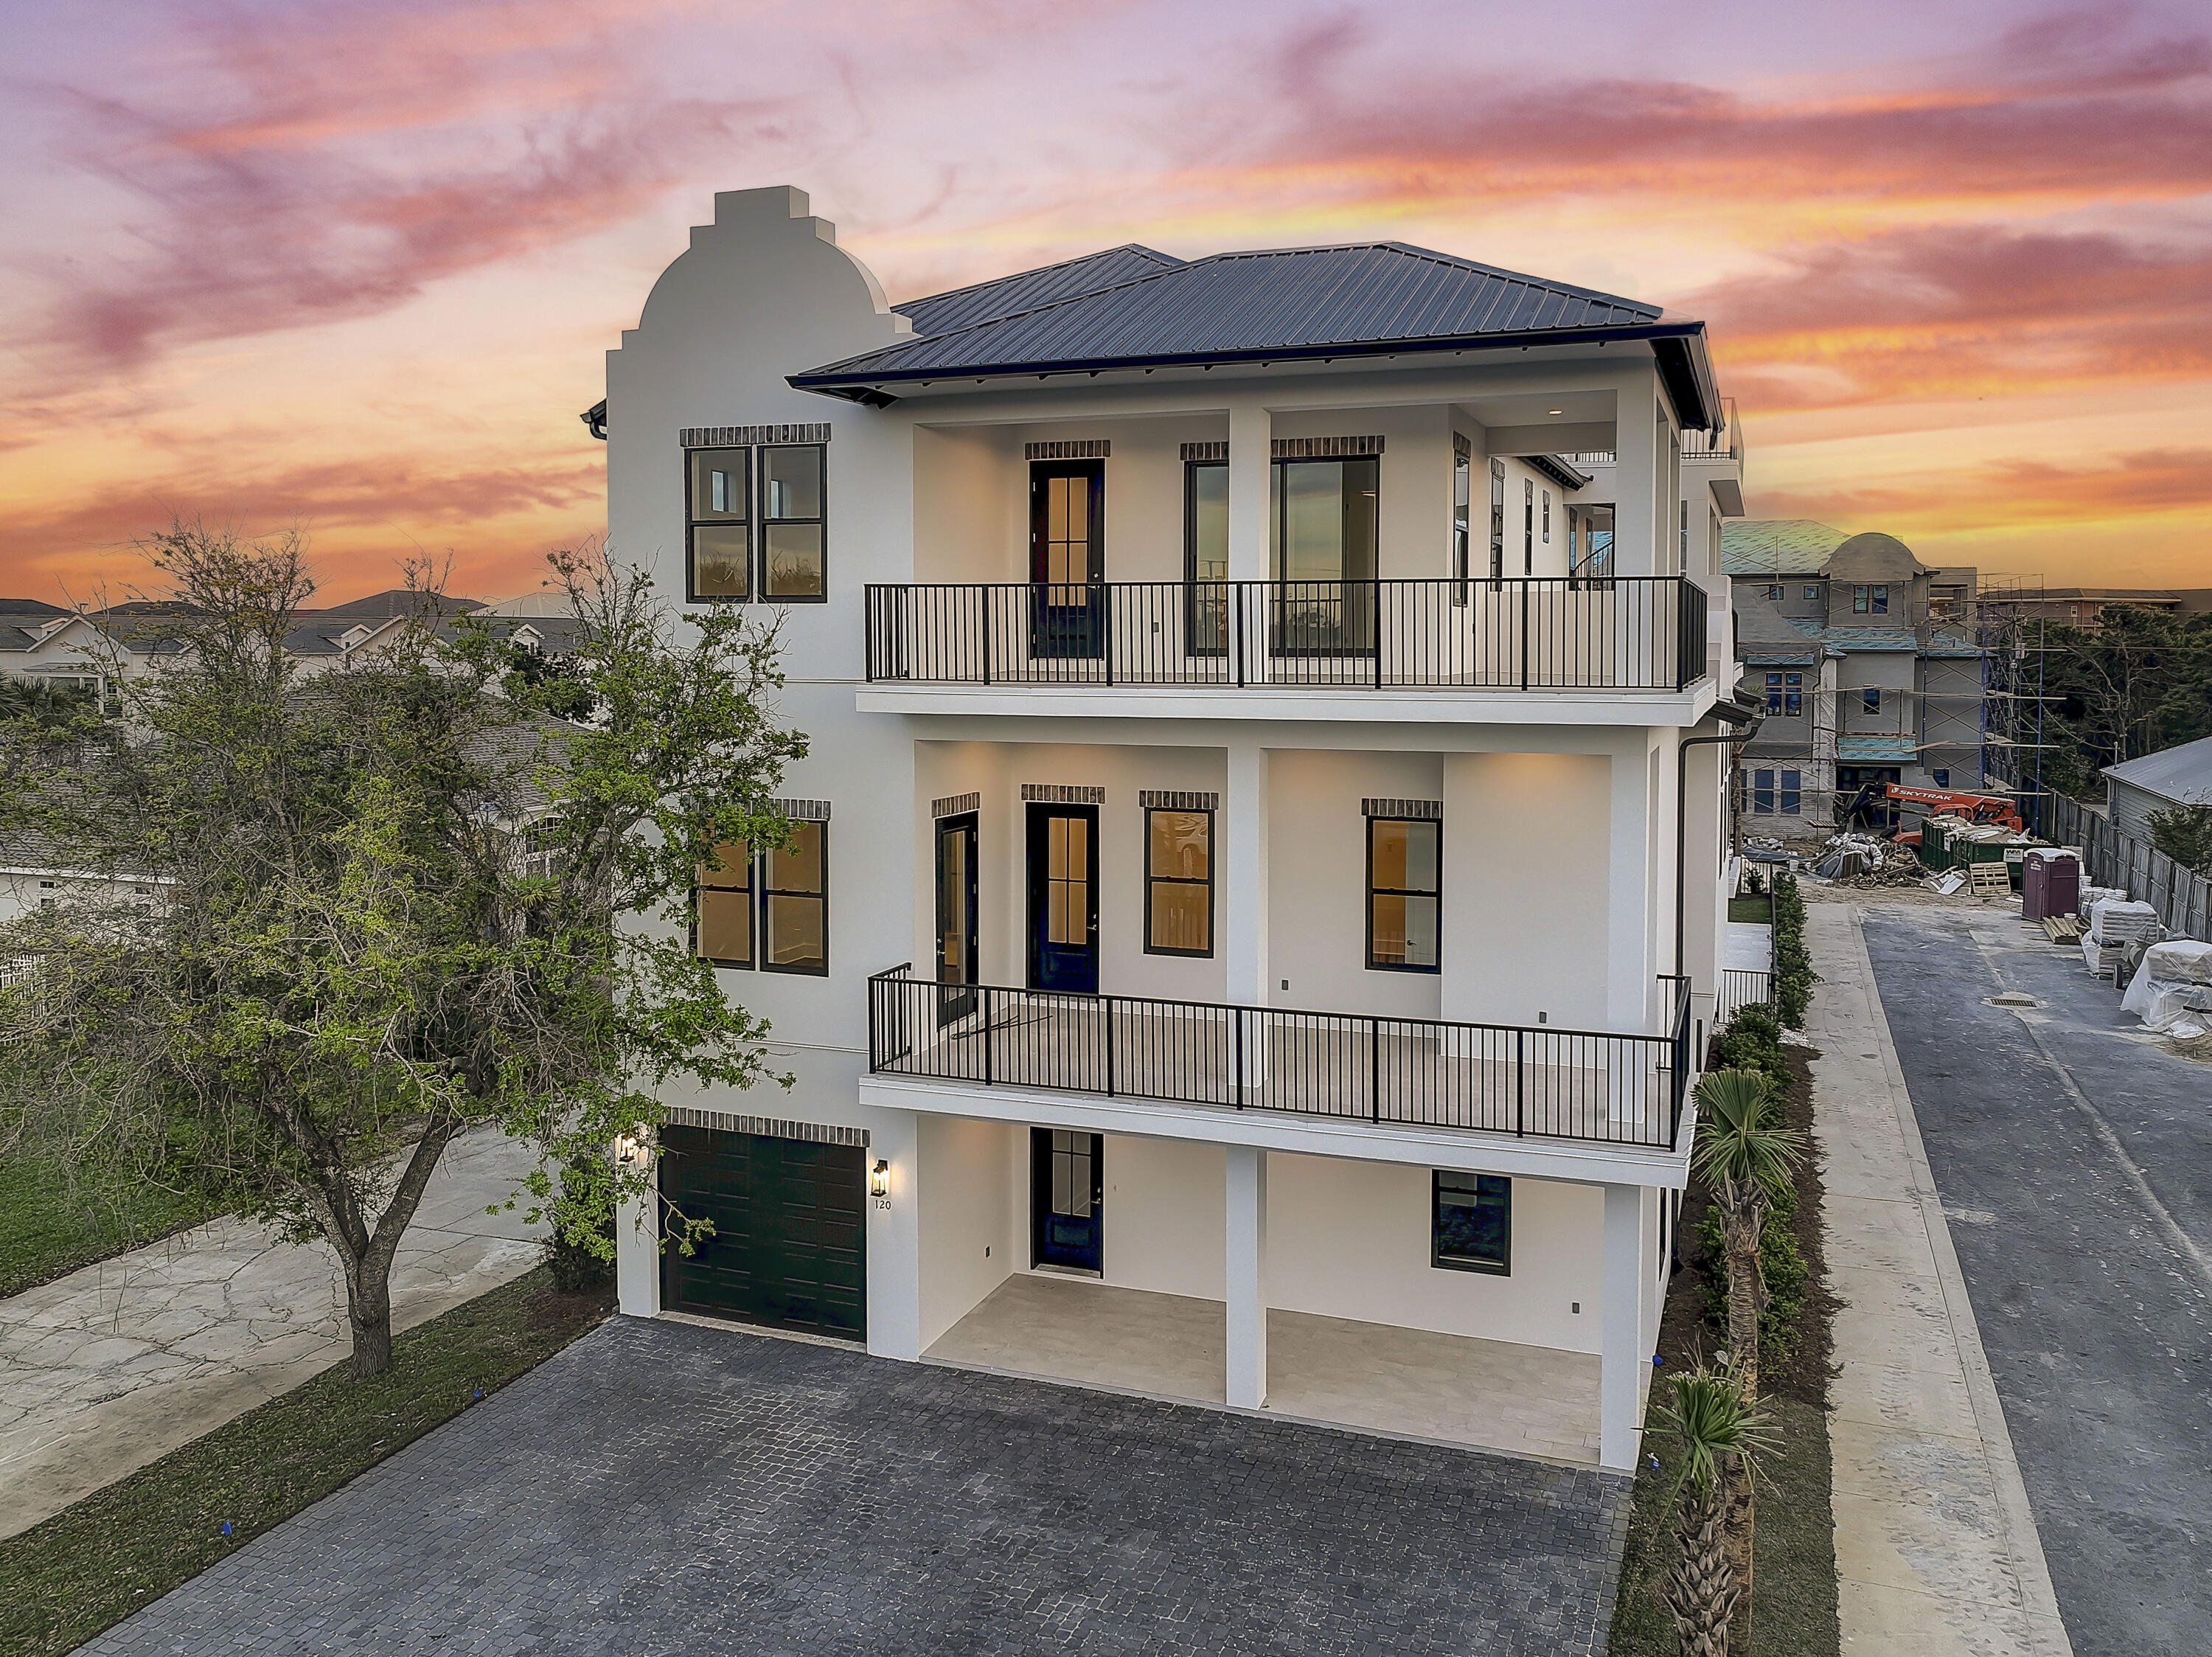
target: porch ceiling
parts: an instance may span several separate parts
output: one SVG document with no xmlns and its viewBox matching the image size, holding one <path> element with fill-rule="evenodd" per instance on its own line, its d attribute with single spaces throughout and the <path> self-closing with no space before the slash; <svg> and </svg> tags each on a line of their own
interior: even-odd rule
<svg viewBox="0 0 2212 1657">
<path fill-rule="evenodd" d="M 1268 1414 L 1589 1466 L 1598 1462 L 1600 1359 L 1595 1355 L 1273 1309 L 1268 1313 Z M 926 1360 L 1219 1405 L 1224 1398 L 1225 1310 L 1220 1302 L 1117 1287 L 1083 1279 L 1018 1274 L 1009 1278 L 927 1350 Z"/>
</svg>

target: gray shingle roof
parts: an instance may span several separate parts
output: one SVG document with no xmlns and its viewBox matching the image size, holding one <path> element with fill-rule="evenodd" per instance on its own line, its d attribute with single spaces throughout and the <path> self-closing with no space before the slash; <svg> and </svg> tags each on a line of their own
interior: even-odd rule
<svg viewBox="0 0 2212 1657">
<path fill-rule="evenodd" d="M 904 302 L 892 308 L 910 320 L 918 335 L 936 336 L 1182 266 L 1183 261 L 1133 242 L 1044 267 Z"/>
<path fill-rule="evenodd" d="M 1735 520 L 1723 522 L 1722 559 L 1724 571 L 1732 576 L 1787 577 L 1817 575 L 1822 571 L 1831 554 L 1848 539 L 1846 533 L 1811 520 Z"/>
<path fill-rule="evenodd" d="M 1704 413 L 1716 400 L 1698 322 L 1662 323 L 1661 308 L 1390 241 L 1342 247 L 1219 254 L 1137 276 L 1119 283 L 916 338 L 790 376 L 794 387 L 845 395 L 890 381 L 1130 367 L 1346 356 L 1534 339 L 1646 338 L 1674 348 L 1661 358 L 1680 404 Z"/>
<path fill-rule="evenodd" d="M 2166 799 L 2185 803 L 2212 803 L 2212 736 L 2103 768 L 2104 774 Z"/>
</svg>

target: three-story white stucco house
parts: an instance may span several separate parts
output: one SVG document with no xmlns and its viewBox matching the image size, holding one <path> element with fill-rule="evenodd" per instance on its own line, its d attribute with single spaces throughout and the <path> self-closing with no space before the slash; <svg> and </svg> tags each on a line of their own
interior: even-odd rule
<svg viewBox="0 0 2212 1657">
<path fill-rule="evenodd" d="M 623 1310 L 704 1316 L 856 1343 L 890 1358 L 961 1363 L 1621 1468 L 1634 1465 L 1724 920 L 1724 753 L 1753 715 L 1738 700 L 1719 519 L 1740 508 L 1741 453 L 1718 396 L 1702 326 L 1644 305 L 1391 242 L 1180 259 L 1132 245 L 896 307 L 795 190 L 724 193 L 607 359 L 606 398 L 586 419 L 607 441 L 611 546 L 686 602 L 757 605 L 780 615 L 789 680 L 781 710 L 812 744 L 787 779 L 789 850 L 730 849 L 700 876 L 692 936 L 734 997 L 767 1017 L 790 1090 L 672 1092 L 655 1159 L 665 1196 L 717 1227 L 696 1257 L 655 1250 L 655 1215 L 633 1210 L 619 1240 Z"/>
</svg>

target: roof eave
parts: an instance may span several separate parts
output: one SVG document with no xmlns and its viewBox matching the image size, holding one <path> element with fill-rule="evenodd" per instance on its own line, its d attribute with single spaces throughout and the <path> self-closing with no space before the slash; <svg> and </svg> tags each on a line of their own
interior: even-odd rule
<svg viewBox="0 0 2212 1657">
<path fill-rule="evenodd" d="M 1656 322 L 1593 327 L 1205 352 L 1169 353 L 1110 358 L 1040 361 L 984 366 L 885 369 L 860 373 L 842 373 L 836 368 L 787 375 L 787 382 L 797 389 L 878 407 L 896 400 L 896 393 L 884 387 L 941 381 L 951 383 L 1158 369 L 1244 365 L 1638 341 L 1652 343 L 1670 397 L 1684 425 L 1709 429 L 1718 420 L 1720 406 L 1701 322 Z M 1670 369 L 1668 344 L 1677 360 Z"/>
</svg>

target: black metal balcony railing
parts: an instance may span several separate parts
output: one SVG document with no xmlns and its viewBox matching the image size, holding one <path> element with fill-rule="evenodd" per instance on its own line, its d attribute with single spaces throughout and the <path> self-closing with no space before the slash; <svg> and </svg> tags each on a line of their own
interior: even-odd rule
<svg viewBox="0 0 2212 1657">
<path fill-rule="evenodd" d="M 1723 1026 L 1743 1008 L 1771 1001 L 1771 976 L 1770 972 L 1747 969 L 1723 969 L 1720 974 L 1720 987 L 1715 1011 L 1715 1026 Z"/>
<path fill-rule="evenodd" d="M 869 980 L 870 1071 L 977 1085 L 1046 1088 L 1159 1101 L 1673 1149 L 1693 1061 L 1687 995 L 1677 994 L 1670 1033 L 1639 1035 L 1287 1010 L 1143 997 L 1036 991 L 915 979 L 904 965 Z"/>
<path fill-rule="evenodd" d="M 872 584 L 866 588 L 867 674 L 872 683 L 1481 688 L 1505 690 L 1680 690 L 1706 673 L 1707 594 L 1680 576 L 1258 582 Z"/>
</svg>

